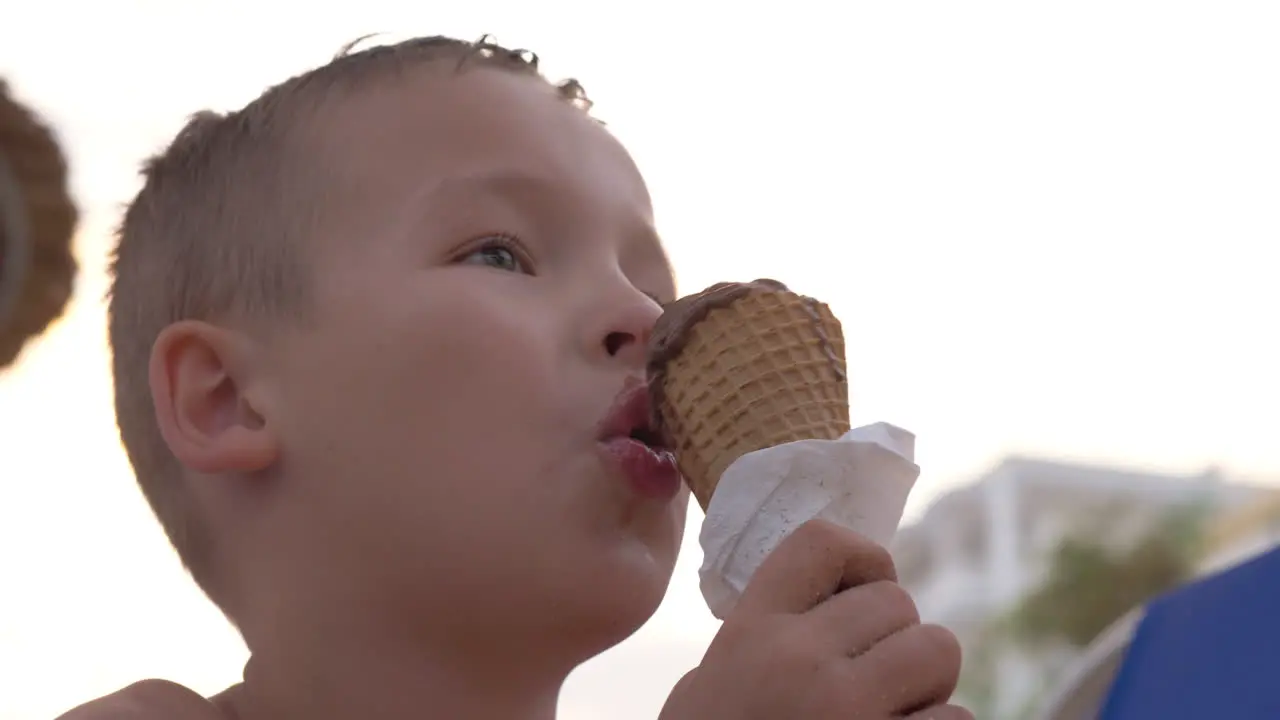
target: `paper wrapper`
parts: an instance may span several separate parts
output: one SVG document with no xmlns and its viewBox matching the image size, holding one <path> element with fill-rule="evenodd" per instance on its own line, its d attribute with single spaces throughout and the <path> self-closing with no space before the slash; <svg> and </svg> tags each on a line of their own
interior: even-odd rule
<svg viewBox="0 0 1280 720">
<path fill-rule="evenodd" d="M 762 561 L 795 529 L 812 519 L 821 518 L 850 529 L 879 544 L 888 545 L 897 529 L 909 494 L 920 472 L 914 461 L 914 435 L 884 422 L 852 429 L 838 440 L 807 440 L 788 443 L 749 453 L 737 459 L 725 470 L 709 504 L 700 535 L 705 560 L 700 571 L 702 593 L 712 613 L 721 620 L 728 615 Z"/>
</svg>

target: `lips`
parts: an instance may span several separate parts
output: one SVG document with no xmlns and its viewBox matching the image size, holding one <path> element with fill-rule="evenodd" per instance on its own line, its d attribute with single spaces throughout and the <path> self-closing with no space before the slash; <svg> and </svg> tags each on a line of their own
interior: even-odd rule
<svg viewBox="0 0 1280 720">
<path fill-rule="evenodd" d="M 665 449 L 665 445 L 652 421 L 649 388 L 644 382 L 636 378 L 629 378 L 602 422 L 599 439 L 603 441 L 622 437 L 634 439 L 656 449 Z"/>
<path fill-rule="evenodd" d="M 602 422 L 598 439 L 601 446 L 610 462 L 615 465 L 637 493 L 646 498 L 666 501 L 675 497 L 679 491 L 681 480 L 673 452 L 666 446 L 652 421 L 648 384 L 632 377 L 626 384 Z"/>
</svg>

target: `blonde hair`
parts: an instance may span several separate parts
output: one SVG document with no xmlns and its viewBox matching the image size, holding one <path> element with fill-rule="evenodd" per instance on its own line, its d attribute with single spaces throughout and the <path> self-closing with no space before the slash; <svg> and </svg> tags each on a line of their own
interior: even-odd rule
<svg viewBox="0 0 1280 720">
<path fill-rule="evenodd" d="M 432 61 L 456 60 L 458 70 L 472 61 L 542 78 L 535 53 L 501 47 L 486 36 L 473 43 L 436 35 L 352 52 L 359 40 L 343 48 L 331 62 L 270 88 L 243 109 L 224 114 L 207 111 L 195 114 L 167 148 L 143 165 L 143 186 L 124 214 L 112 258 L 108 313 L 118 428 L 141 490 L 185 565 L 206 592 L 210 591 L 206 569 L 214 539 L 186 493 L 179 464 L 159 432 L 147 375 L 150 355 L 159 333 L 168 325 L 186 319 L 229 322 L 239 320 L 298 321 L 306 315 L 310 278 L 305 247 L 320 206 L 319 187 L 306 181 L 308 153 L 290 133 L 307 115 L 323 111 L 323 101 L 340 100 L 351 92 L 401 68 Z M 555 85 L 562 97 L 587 111 L 591 105 L 578 81 L 568 80 Z"/>
</svg>

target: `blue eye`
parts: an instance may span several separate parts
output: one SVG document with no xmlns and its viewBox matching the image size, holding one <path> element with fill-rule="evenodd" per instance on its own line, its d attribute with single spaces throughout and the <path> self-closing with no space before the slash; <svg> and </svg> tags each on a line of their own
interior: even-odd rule
<svg viewBox="0 0 1280 720">
<path fill-rule="evenodd" d="M 516 249 L 512 240 L 498 235 L 481 246 L 467 253 L 458 260 L 460 264 L 488 267 L 504 271 L 525 274 L 533 274 L 529 262 L 525 259 L 525 255 Z"/>
</svg>

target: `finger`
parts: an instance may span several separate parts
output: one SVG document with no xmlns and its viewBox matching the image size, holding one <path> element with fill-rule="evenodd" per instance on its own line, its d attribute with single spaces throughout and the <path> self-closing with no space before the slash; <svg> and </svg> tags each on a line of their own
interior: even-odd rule
<svg viewBox="0 0 1280 720">
<path fill-rule="evenodd" d="M 903 720 L 975 720 L 974 716 L 970 711 L 955 705 L 947 704 L 934 706 L 903 717 Z"/>
<path fill-rule="evenodd" d="M 667 702 L 659 716 L 659 720 L 669 720 L 673 717 L 700 717 L 706 713 L 699 712 L 698 699 L 690 688 L 698 673 L 700 668 L 695 668 L 683 676 L 675 685 L 670 693 Z M 691 697 L 686 697 L 687 693 Z"/>
<path fill-rule="evenodd" d="M 823 520 L 813 520 L 801 526 L 783 541 L 765 560 L 744 592 L 738 606 L 740 614 L 805 613 L 841 589 L 883 580 L 896 581 L 896 573 L 891 556 L 886 549 L 851 531 Z"/>
<path fill-rule="evenodd" d="M 943 627 L 935 625 L 915 625 L 892 635 L 852 660 L 850 693 L 855 697 L 874 698 L 886 713 L 905 714 L 947 703 L 957 686 L 961 662 L 961 648 L 955 636 Z"/>
<path fill-rule="evenodd" d="M 919 613 L 909 593 L 898 584 L 887 580 L 882 580 L 841 591 L 809 612 L 806 621 L 814 624 L 817 629 L 816 636 L 829 639 L 833 651 L 842 655 L 856 656 L 864 653 L 881 641 L 909 627 L 920 623 Z"/>
</svg>

